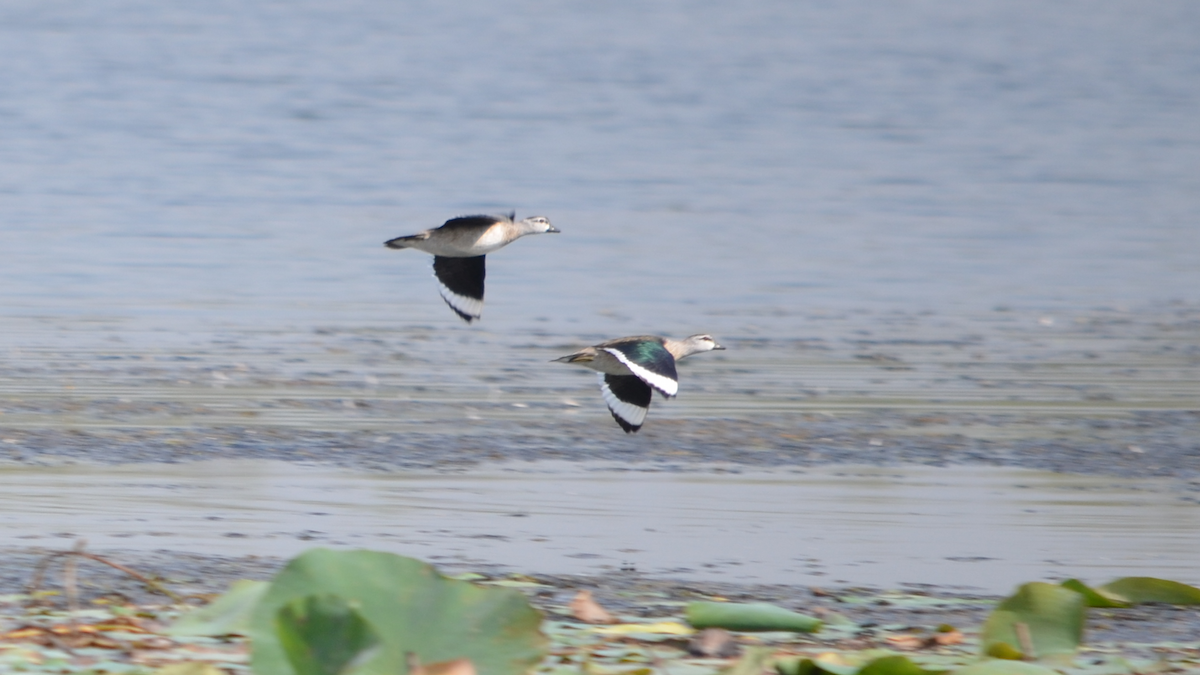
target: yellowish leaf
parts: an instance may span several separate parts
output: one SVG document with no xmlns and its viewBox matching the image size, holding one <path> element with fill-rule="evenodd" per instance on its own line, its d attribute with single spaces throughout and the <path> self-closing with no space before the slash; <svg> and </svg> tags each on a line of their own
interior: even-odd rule
<svg viewBox="0 0 1200 675">
<path fill-rule="evenodd" d="M 631 623 L 614 625 L 595 628 L 595 632 L 606 635 L 624 635 L 641 633 L 656 634 L 679 635 L 687 636 L 695 633 L 695 629 L 675 621 L 664 621 L 653 623 Z"/>
<path fill-rule="evenodd" d="M 224 675 L 224 671 L 212 664 L 197 662 L 189 662 L 164 666 L 155 671 L 153 675 Z"/>
<path fill-rule="evenodd" d="M 817 656 L 814 660 L 818 665 L 825 664 L 837 667 L 848 667 L 854 665 L 848 661 L 842 654 L 834 652 L 825 652 Z"/>
</svg>

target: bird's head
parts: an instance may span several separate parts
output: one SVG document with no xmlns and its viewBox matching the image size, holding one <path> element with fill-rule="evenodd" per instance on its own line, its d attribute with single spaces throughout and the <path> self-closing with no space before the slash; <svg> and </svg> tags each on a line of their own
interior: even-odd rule
<svg viewBox="0 0 1200 675">
<path fill-rule="evenodd" d="M 543 216 L 536 216 L 527 218 L 521 221 L 526 231 L 531 234 L 546 233 L 560 233 L 561 231 L 550 223 L 549 219 Z"/>
</svg>

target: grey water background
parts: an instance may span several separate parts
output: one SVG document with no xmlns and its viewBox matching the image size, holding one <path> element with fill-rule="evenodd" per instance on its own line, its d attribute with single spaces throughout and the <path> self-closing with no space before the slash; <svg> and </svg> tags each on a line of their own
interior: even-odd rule
<svg viewBox="0 0 1200 675">
<path fill-rule="evenodd" d="M 800 431 L 814 424 L 800 413 L 848 410 L 1013 410 L 1119 418 L 1143 410 L 1200 410 L 1200 7 L 1190 2 L 623 3 L 114 2 L 0 2 L 0 389 L 4 450 L 27 462 L 40 430 L 302 428 L 378 434 L 378 445 L 402 453 L 408 430 L 487 435 L 512 445 L 509 422 L 582 436 L 636 453 L 641 443 L 687 431 L 667 420 L 747 419 L 768 412 Z M 597 339 L 646 332 L 682 335 L 710 331 L 732 349 L 689 360 L 679 400 L 656 406 L 642 435 L 626 438 L 608 420 L 590 376 L 546 361 Z M 509 211 L 549 216 L 564 234 L 527 238 L 491 257 L 483 322 L 466 327 L 438 298 L 426 255 L 385 250 L 381 242 L 465 213 Z M 1148 531 L 1147 522 L 1189 523 L 1175 484 L 1135 487 L 1169 499 L 1098 502 L 1051 538 L 1084 541 Z M 1112 573 L 1181 570 L 1196 550 L 1173 525 Z M 270 494 L 287 522 L 250 525 L 265 531 L 303 529 L 309 483 Z M 83 497 L 88 478 L 62 479 L 52 470 L 40 479 L 76 495 L 48 510 L 58 518 L 95 507 Z M 1198 467 L 1164 467 L 1158 447 L 1182 442 L 1168 434 L 1132 442 L 1150 468 L 1194 478 Z M 147 497 L 97 483 L 93 497 L 124 517 Z M 993 566 L 1040 570 L 1042 551 L 1004 551 Z M 996 501 L 1015 534 L 1035 527 L 1020 500 Z M 877 582 L 937 580 L 941 567 L 869 576 Z M 884 560 L 891 551 L 826 550 L 827 561 Z M 1015 430 L 985 422 L 967 431 L 1001 442 L 1038 424 Z M 884 511 L 923 513 L 911 489 Z M 945 537 L 943 557 L 988 558 Z M 468 486 L 477 503 L 507 505 L 507 496 Z M 630 544 L 616 536 L 591 543 L 611 557 Z M 870 450 L 894 443 L 873 429 L 855 442 Z M 788 578 L 768 555 L 759 579 Z M 12 532 L 51 527 L 32 512 Z M 855 517 L 836 505 L 818 528 Z M 1136 513 L 1123 528 L 1111 515 L 1125 505 Z M 1062 429 L 1043 423 L 1035 433 L 1055 437 Z M 929 527 L 918 517 L 888 527 Z M 125 441 L 87 449 L 102 456 Z"/>
<path fill-rule="evenodd" d="M 382 250 L 380 242 L 463 213 L 506 211 L 547 214 L 565 233 L 554 240 L 528 240 L 493 256 L 484 327 L 500 333 L 569 330 L 621 332 L 603 312 L 622 314 L 646 330 L 794 333 L 804 330 L 796 318 L 771 316 L 810 308 L 967 312 L 1005 305 L 1042 308 L 1113 306 L 1195 299 L 1200 273 L 1200 10 L 1192 3 L 1060 2 L 752 3 L 338 3 L 5 2 L 0 8 L 0 88 L 2 311 L 9 315 L 100 315 L 164 326 L 454 322 L 433 292 L 425 257 Z"/>
</svg>

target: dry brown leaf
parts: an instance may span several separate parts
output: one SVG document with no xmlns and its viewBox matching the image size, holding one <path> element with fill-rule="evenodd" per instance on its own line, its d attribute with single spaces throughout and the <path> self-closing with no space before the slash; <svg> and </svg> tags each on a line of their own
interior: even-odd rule
<svg viewBox="0 0 1200 675">
<path fill-rule="evenodd" d="M 964 638 L 963 634 L 956 630 L 953 631 L 941 632 L 935 634 L 933 639 L 938 645 L 945 646 L 957 644 L 963 642 Z"/>
<path fill-rule="evenodd" d="M 463 658 L 427 664 L 421 664 L 416 654 L 410 651 L 406 655 L 409 675 L 477 675 L 477 670 L 469 659 Z"/>
<path fill-rule="evenodd" d="M 77 625 L 73 626 L 60 624 L 51 627 L 49 630 L 59 635 L 69 635 L 79 633 L 97 633 L 99 629 L 95 626 L 91 625 Z"/>
<path fill-rule="evenodd" d="M 687 645 L 687 651 L 694 656 L 724 658 L 736 656 L 740 652 L 740 647 L 729 631 L 719 628 L 706 628 L 692 638 Z"/>
<path fill-rule="evenodd" d="M 134 649 L 145 650 L 161 650 L 170 649 L 175 646 L 174 640 L 160 636 L 153 636 L 136 640 L 129 646 Z"/>
<path fill-rule="evenodd" d="M 890 635 L 884 639 L 895 648 L 903 650 L 916 650 L 926 646 L 926 638 L 914 635 Z"/>
<path fill-rule="evenodd" d="M 610 624 L 619 622 L 616 618 L 598 603 L 594 599 L 590 590 L 580 590 L 569 605 L 573 616 L 584 623 L 595 624 Z"/>
<path fill-rule="evenodd" d="M 102 631 L 118 631 L 132 633 L 148 633 L 152 632 L 143 625 L 143 622 L 136 618 L 127 616 L 118 616 L 106 620 L 101 623 L 96 624 L 95 628 Z"/>
<path fill-rule="evenodd" d="M 21 640 L 44 635 L 46 631 L 39 627 L 23 627 L 8 632 L 0 636 L 0 639 L 9 640 Z"/>
<path fill-rule="evenodd" d="M 122 649 L 123 645 L 103 636 L 92 626 L 77 626 L 73 628 L 65 625 L 57 625 L 49 628 L 35 627 L 22 627 L 1 635 L 0 639 L 27 642 L 47 647 L 60 647 L 65 646 L 71 649 L 89 647 L 95 647 L 111 649 Z"/>
<path fill-rule="evenodd" d="M 88 648 L 95 648 L 121 650 L 127 649 L 127 645 L 99 634 L 80 633 L 80 634 L 62 636 L 57 641 L 73 649 Z"/>
<path fill-rule="evenodd" d="M 476 669 L 471 661 L 465 658 L 462 658 L 453 660 L 435 663 L 424 666 L 425 675 L 477 675 Z"/>
<path fill-rule="evenodd" d="M 939 632 L 929 636 L 909 635 L 896 635 L 888 636 L 884 639 L 897 649 L 908 650 L 926 649 L 957 644 L 963 642 L 964 638 L 961 632 L 956 630 L 947 632 Z"/>
</svg>

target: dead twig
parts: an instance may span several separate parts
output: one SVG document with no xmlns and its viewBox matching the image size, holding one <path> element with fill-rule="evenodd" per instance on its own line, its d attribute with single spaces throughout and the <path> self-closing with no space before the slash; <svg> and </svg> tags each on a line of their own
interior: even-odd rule
<svg viewBox="0 0 1200 675">
<path fill-rule="evenodd" d="M 45 636 L 46 640 L 54 647 L 74 657 L 78 654 L 62 639 L 51 631 L 46 631 Z"/>
<path fill-rule="evenodd" d="M 96 554 L 83 551 L 84 540 L 79 540 L 74 549 L 70 550 L 49 552 L 37 565 L 34 574 L 27 588 L 27 593 L 34 594 L 41 588 L 46 572 L 52 562 L 60 558 L 68 558 L 67 564 L 76 563 L 78 558 L 84 558 L 110 566 L 136 579 L 152 591 L 167 596 L 174 602 L 182 602 L 182 597 L 156 581 L 126 566 Z M 64 585 L 67 591 L 69 602 L 73 605 L 77 603 L 75 573 L 73 567 L 64 571 Z"/>
<path fill-rule="evenodd" d="M 68 619 L 70 630 L 74 633 L 76 629 L 76 614 L 79 609 L 79 597 L 77 581 L 78 556 L 84 552 L 86 541 L 80 537 L 76 542 L 72 551 L 75 555 L 67 557 L 64 563 L 63 574 L 64 589 L 67 595 L 69 612 Z"/>
<path fill-rule="evenodd" d="M 1035 659 L 1034 647 L 1030 630 L 1028 624 L 1021 622 L 1016 622 L 1013 627 L 1024 654 L 1024 660 L 1031 661 Z"/>
</svg>

